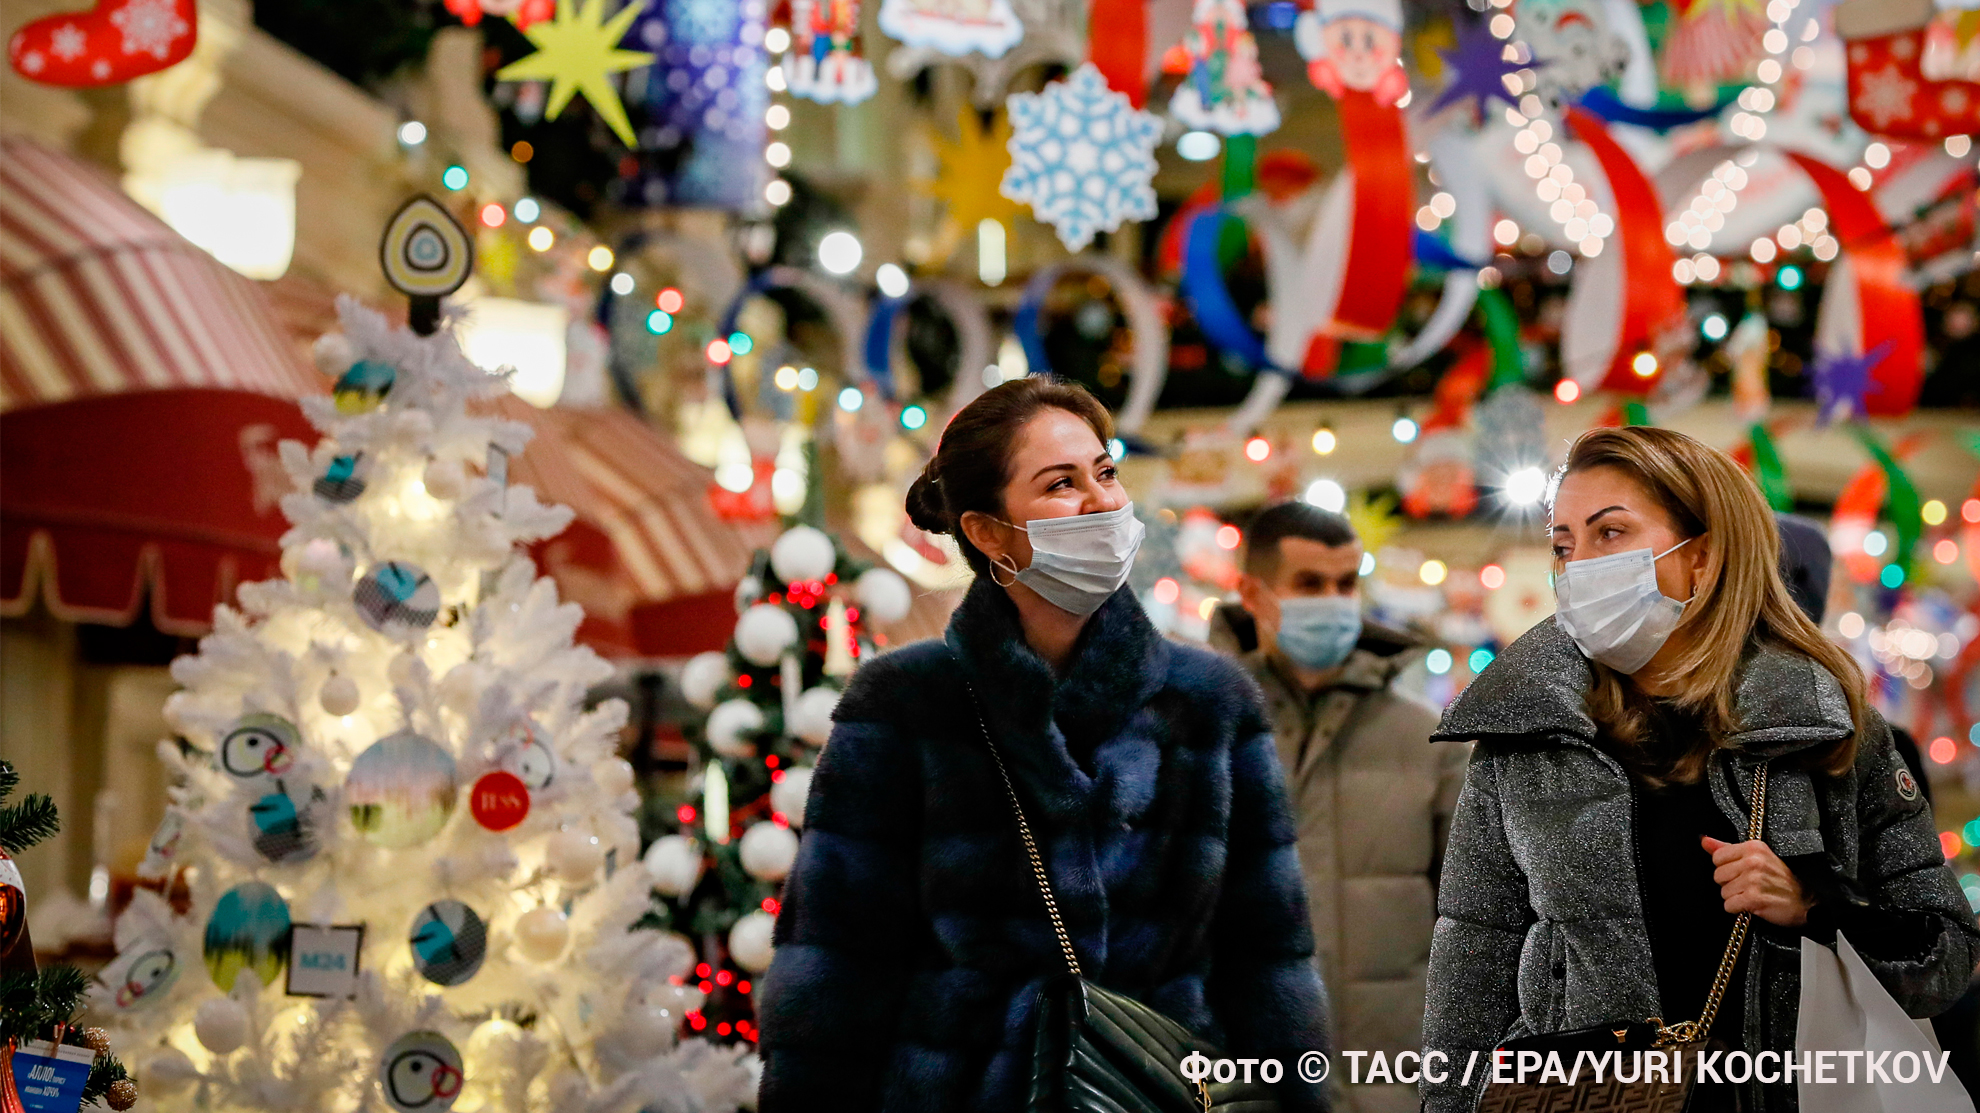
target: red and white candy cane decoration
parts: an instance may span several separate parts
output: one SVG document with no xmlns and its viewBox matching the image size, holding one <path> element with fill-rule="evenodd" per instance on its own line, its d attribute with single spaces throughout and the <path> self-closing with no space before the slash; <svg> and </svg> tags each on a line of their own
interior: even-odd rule
<svg viewBox="0 0 1980 1113">
<path fill-rule="evenodd" d="M 1634 394 L 1648 394 L 1661 377 L 1662 367 L 1675 352 L 1669 350 L 1683 323 L 1686 301 L 1673 275 L 1674 256 L 1663 234 L 1662 206 L 1653 185 L 1625 150 L 1613 139 L 1600 119 L 1583 108 L 1569 108 L 1565 117 L 1573 135 L 1593 151 L 1613 198 L 1616 233 L 1609 240 L 1619 249 L 1582 261 L 1562 322 L 1561 355 L 1567 374 L 1585 390 L 1599 388 Z M 1644 353 L 1655 355 L 1655 361 L 1637 362 Z"/>
<path fill-rule="evenodd" d="M 1980 134 L 1980 81 L 1927 78 L 1922 71 L 1925 31 L 1937 11 L 1932 0 L 1848 0 L 1834 9 L 1834 27 L 1847 44 L 1848 104 L 1851 117 L 1866 130 L 1884 136 L 1938 141 L 1950 136 Z"/>
<path fill-rule="evenodd" d="M 1866 194 L 1854 188 L 1842 172 L 1810 156 L 1785 151 L 1817 187 L 1828 211 L 1830 231 L 1841 244 L 1841 253 L 1830 271 L 1818 313 L 1816 347 L 1858 355 L 1888 344 L 1885 355 L 1870 369 L 1863 410 L 1870 416 L 1900 416 L 1914 409 L 1922 384 L 1923 318 L 1919 295 L 1905 282 L 1906 254 Z"/>
<path fill-rule="evenodd" d="M 173 66 L 190 55 L 196 42 L 198 17 L 194 0 L 102 0 L 91 11 L 54 14 L 25 24 L 9 39 L 8 50 L 11 67 L 23 77 L 45 84 L 69 87 L 95 87 L 125 82 Z"/>
</svg>

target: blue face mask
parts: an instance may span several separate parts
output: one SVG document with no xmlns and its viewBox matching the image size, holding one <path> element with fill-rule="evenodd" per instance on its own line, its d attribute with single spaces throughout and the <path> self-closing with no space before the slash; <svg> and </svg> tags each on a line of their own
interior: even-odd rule
<svg viewBox="0 0 1980 1113">
<path fill-rule="evenodd" d="M 1358 600 L 1347 596 L 1291 597 L 1281 600 L 1277 639 L 1278 649 L 1297 666 L 1315 670 L 1332 668 L 1345 661 L 1359 640 L 1362 624 Z"/>
</svg>

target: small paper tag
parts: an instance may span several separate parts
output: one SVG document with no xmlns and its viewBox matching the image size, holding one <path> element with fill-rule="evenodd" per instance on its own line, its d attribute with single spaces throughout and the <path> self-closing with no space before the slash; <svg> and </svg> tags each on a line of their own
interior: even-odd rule
<svg viewBox="0 0 1980 1113">
<path fill-rule="evenodd" d="M 349 998 L 355 996 L 364 925 L 331 925 L 295 924 L 292 929 L 291 950 L 286 989 L 287 995 L 332 998 Z"/>
<path fill-rule="evenodd" d="M 83 1090 L 96 1054 L 91 1048 L 68 1045 L 56 1046 L 50 1041 L 25 1044 L 13 1053 L 12 1068 L 23 1109 L 28 1113 L 78 1113 Z"/>
</svg>

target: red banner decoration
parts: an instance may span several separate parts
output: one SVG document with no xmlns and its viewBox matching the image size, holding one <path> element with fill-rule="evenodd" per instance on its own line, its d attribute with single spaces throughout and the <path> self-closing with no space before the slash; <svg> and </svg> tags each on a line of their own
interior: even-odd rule
<svg viewBox="0 0 1980 1113">
<path fill-rule="evenodd" d="M 194 0 L 102 0 L 90 11 L 57 13 L 25 24 L 11 37 L 7 51 L 14 71 L 32 80 L 55 86 L 92 87 L 120 83 L 176 65 L 191 53 L 196 42 L 198 17 Z"/>
<path fill-rule="evenodd" d="M 1885 136 L 1936 141 L 1952 135 L 1980 133 L 1980 81 L 1927 78 L 1922 71 L 1926 29 L 1937 13 L 1932 0 L 1849 0 L 1835 8 L 1833 18 L 1838 35 L 1847 43 L 1848 105 L 1851 117 L 1867 131 Z"/>
<path fill-rule="evenodd" d="M 1375 340 L 1387 332 L 1400 305 L 1413 255 L 1411 230 L 1415 193 L 1402 109 L 1381 102 L 1374 93 L 1348 89 L 1336 101 L 1353 181 L 1353 217 L 1348 259 L 1330 332 L 1344 339 Z"/>
<path fill-rule="evenodd" d="M 1922 384 L 1923 318 L 1919 296 L 1905 282 L 1906 254 L 1867 196 L 1852 185 L 1841 171 L 1811 157 L 1790 151 L 1785 153 L 1804 171 L 1822 195 L 1829 217 L 1830 230 L 1843 249 L 1828 278 L 1818 321 L 1817 346 L 1860 355 L 1888 342 L 1886 353 L 1871 368 L 1862 407 L 1869 416 L 1901 416 L 1914 408 Z"/>
<path fill-rule="evenodd" d="M 1095 32 L 1089 37 L 1089 59 L 1101 72 L 1111 88 L 1126 95 L 1135 108 L 1145 107 L 1148 93 L 1148 25 L 1145 0 L 1093 0 L 1089 14 L 1089 25 Z"/>
<path fill-rule="evenodd" d="M 1597 387 L 1637 395 L 1648 394 L 1659 379 L 1664 356 L 1657 355 L 1667 336 L 1683 325 L 1685 298 L 1673 275 L 1674 256 L 1663 235 L 1662 204 L 1651 181 L 1609 133 L 1601 119 L 1584 108 L 1571 107 L 1566 119 L 1574 137 L 1588 146 L 1600 165 L 1613 197 L 1616 233 L 1608 240 L 1620 250 L 1583 261 L 1563 324 L 1562 357 L 1570 376 L 1585 388 Z M 1653 354 L 1655 361 L 1637 361 L 1643 353 Z"/>
</svg>

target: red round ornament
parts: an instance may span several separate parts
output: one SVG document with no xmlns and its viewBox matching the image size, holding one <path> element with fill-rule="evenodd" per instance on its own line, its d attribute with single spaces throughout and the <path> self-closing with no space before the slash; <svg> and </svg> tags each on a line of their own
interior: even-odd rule
<svg viewBox="0 0 1980 1113">
<path fill-rule="evenodd" d="M 476 780 L 471 793 L 470 810 L 473 818 L 486 829 L 495 832 L 505 831 L 519 825 L 530 811 L 530 793 L 525 783 L 515 775 L 506 771 L 493 771 Z"/>
<path fill-rule="evenodd" d="M 197 38 L 196 0 L 101 0 L 89 11 L 60 13 L 32 21 L 17 30 L 8 42 L 9 61 L 16 73 L 43 84 L 74 87 L 92 87 L 120 83 L 176 65 L 191 53 Z"/>
</svg>

